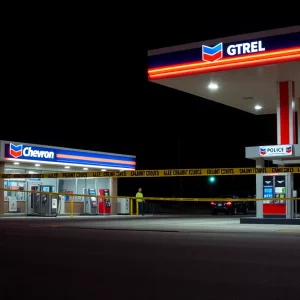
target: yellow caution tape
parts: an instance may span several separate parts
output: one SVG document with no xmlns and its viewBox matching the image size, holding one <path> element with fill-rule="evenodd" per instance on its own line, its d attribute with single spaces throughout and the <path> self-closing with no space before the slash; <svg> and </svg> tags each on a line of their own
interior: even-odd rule
<svg viewBox="0 0 300 300">
<path fill-rule="evenodd" d="M 153 197 L 143 197 L 143 200 L 148 201 L 174 201 L 185 202 L 216 202 L 220 201 L 225 202 L 236 202 L 257 201 L 261 201 L 296 200 L 300 200 L 300 198 L 295 197 L 285 198 L 233 198 L 227 197 L 229 198 L 208 198 L 210 197 L 202 198 L 187 198 Z M 0 188 L 0 192 L 1 191 L 24 193 L 50 194 L 56 196 L 67 196 L 71 198 L 78 197 L 91 197 L 91 195 L 85 194 L 77 194 L 50 192 L 45 192 L 33 190 L 28 191 L 22 190 L 13 190 Z M 136 197 L 126 196 L 116 196 L 94 195 L 92 196 L 97 198 L 114 199 L 137 199 Z"/>
<path fill-rule="evenodd" d="M 25 178 L 99 178 L 103 177 L 120 178 L 129 178 L 144 177 L 148 178 L 163 177 L 177 177 L 184 176 L 182 177 L 209 176 L 218 176 L 241 175 L 271 174 L 290 173 L 300 173 L 300 167 L 269 167 L 265 168 L 216 168 L 194 169 L 177 169 L 155 170 L 118 171 L 96 172 L 76 172 L 58 173 L 36 174 L 0 174 L 0 179 Z"/>
</svg>

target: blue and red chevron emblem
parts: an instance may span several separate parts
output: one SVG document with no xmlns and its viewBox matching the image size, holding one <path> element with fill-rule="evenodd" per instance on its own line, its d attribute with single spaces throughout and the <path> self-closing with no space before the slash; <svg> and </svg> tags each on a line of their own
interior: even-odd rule
<svg viewBox="0 0 300 300">
<path fill-rule="evenodd" d="M 202 45 L 202 60 L 208 62 L 214 62 L 222 58 L 223 56 L 223 45 L 224 44 L 220 43 L 213 47 Z"/>
<path fill-rule="evenodd" d="M 286 153 L 290 154 L 291 152 L 292 154 L 292 146 L 287 146 L 286 149 Z"/>
<path fill-rule="evenodd" d="M 15 158 L 18 158 L 22 156 L 23 150 L 23 145 L 15 145 L 11 143 L 10 144 L 9 151 L 9 155 L 10 155 Z"/>
</svg>

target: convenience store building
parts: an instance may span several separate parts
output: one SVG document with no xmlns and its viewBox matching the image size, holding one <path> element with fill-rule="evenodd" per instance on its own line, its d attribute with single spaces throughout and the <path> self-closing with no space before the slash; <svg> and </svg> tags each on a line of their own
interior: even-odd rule
<svg viewBox="0 0 300 300">
<path fill-rule="evenodd" d="M 114 171 L 135 170 L 136 160 L 136 156 L 72 149 L 8 141 L 0 140 L 0 174 L 37 174 L 67 172 L 79 172 Z M 118 182 L 117 178 L 106 177 L 108 178 L 26 178 L 8 179 L 0 180 L 0 215 L 10 213 L 8 197 L 10 191 L 15 191 L 17 196 L 17 207 L 15 212 L 22 214 L 28 214 L 30 211 L 29 193 L 23 191 L 31 191 L 33 186 L 42 185 L 52 186 L 56 192 L 63 193 L 74 194 L 84 194 L 85 189 L 94 189 L 98 192 L 102 189 L 109 190 L 110 196 L 117 196 L 118 190 Z M 83 213 L 83 199 L 80 197 L 74 197 L 74 213 Z M 65 201 L 63 212 L 68 214 L 70 209 L 68 201 Z M 111 209 L 111 214 L 116 214 L 116 203 L 112 200 Z"/>
</svg>

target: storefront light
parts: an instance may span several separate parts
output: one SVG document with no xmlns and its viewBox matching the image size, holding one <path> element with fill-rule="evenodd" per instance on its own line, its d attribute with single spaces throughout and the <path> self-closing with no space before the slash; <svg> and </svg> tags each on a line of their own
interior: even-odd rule
<svg viewBox="0 0 300 300">
<path fill-rule="evenodd" d="M 19 162 L 15 162 L 12 164 L 16 165 L 19 165 Z"/>
<path fill-rule="evenodd" d="M 85 169 L 85 171 L 89 169 L 87 168 L 83 168 L 84 171 Z"/>
<path fill-rule="evenodd" d="M 39 161 L 35 161 L 24 159 L 22 159 L 22 163 L 38 164 L 40 167 L 44 167 L 50 165 L 55 166 L 53 167 L 61 168 L 67 165 L 66 164 L 66 163 L 55 162 L 43 161 L 42 163 Z M 106 169 L 106 167 L 99 165 L 78 164 L 74 163 L 69 163 L 70 168 L 74 167 L 78 167 L 81 168 L 86 167 L 90 169 Z M 120 170 L 120 168 L 118 167 L 109 167 L 109 170 Z M 135 168 L 127 168 L 123 170 L 135 170 Z M 13 159 L 5 159 L 8 161 L 13 161 Z"/>
<path fill-rule="evenodd" d="M 63 168 L 70 169 L 70 166 L 66 166 Z"/>
<path fill-rule="evenodd" d="M 106 172 L 106 169 L 101 169 L 102 172 Z"/>
<path fill-rule="evenodd" d="M 40 164 L 35 164 L 35 167 L 40 167 Z"/>
</svg>

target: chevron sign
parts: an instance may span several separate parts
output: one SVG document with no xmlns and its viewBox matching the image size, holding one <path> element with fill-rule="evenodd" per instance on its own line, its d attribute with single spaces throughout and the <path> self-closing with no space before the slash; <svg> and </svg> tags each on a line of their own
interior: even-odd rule
<svg viewBox="0 0 300 300">
<path fill-rule="evenodd" d="M 257 41 L 254 41 L 235 44 L 231 44 L 223 46 L 223 43 L 220 43 L 212 47 L 204 45 L 202 45 L 202 60 L 208 62 L 215 62 L 223 58 L 224 57 L 230 57 L 240 55 L 254 54 L 258 52 L 262 52 L 266 50 L 261 40 Z"/>
<path fill-rule="evenodd" d="M 222 58 L 223 56 L 223 43 L 220 43 L 213 47 L 202 45 L 202 60 L 208 62 L 214 62 Z"/>
</svg>

